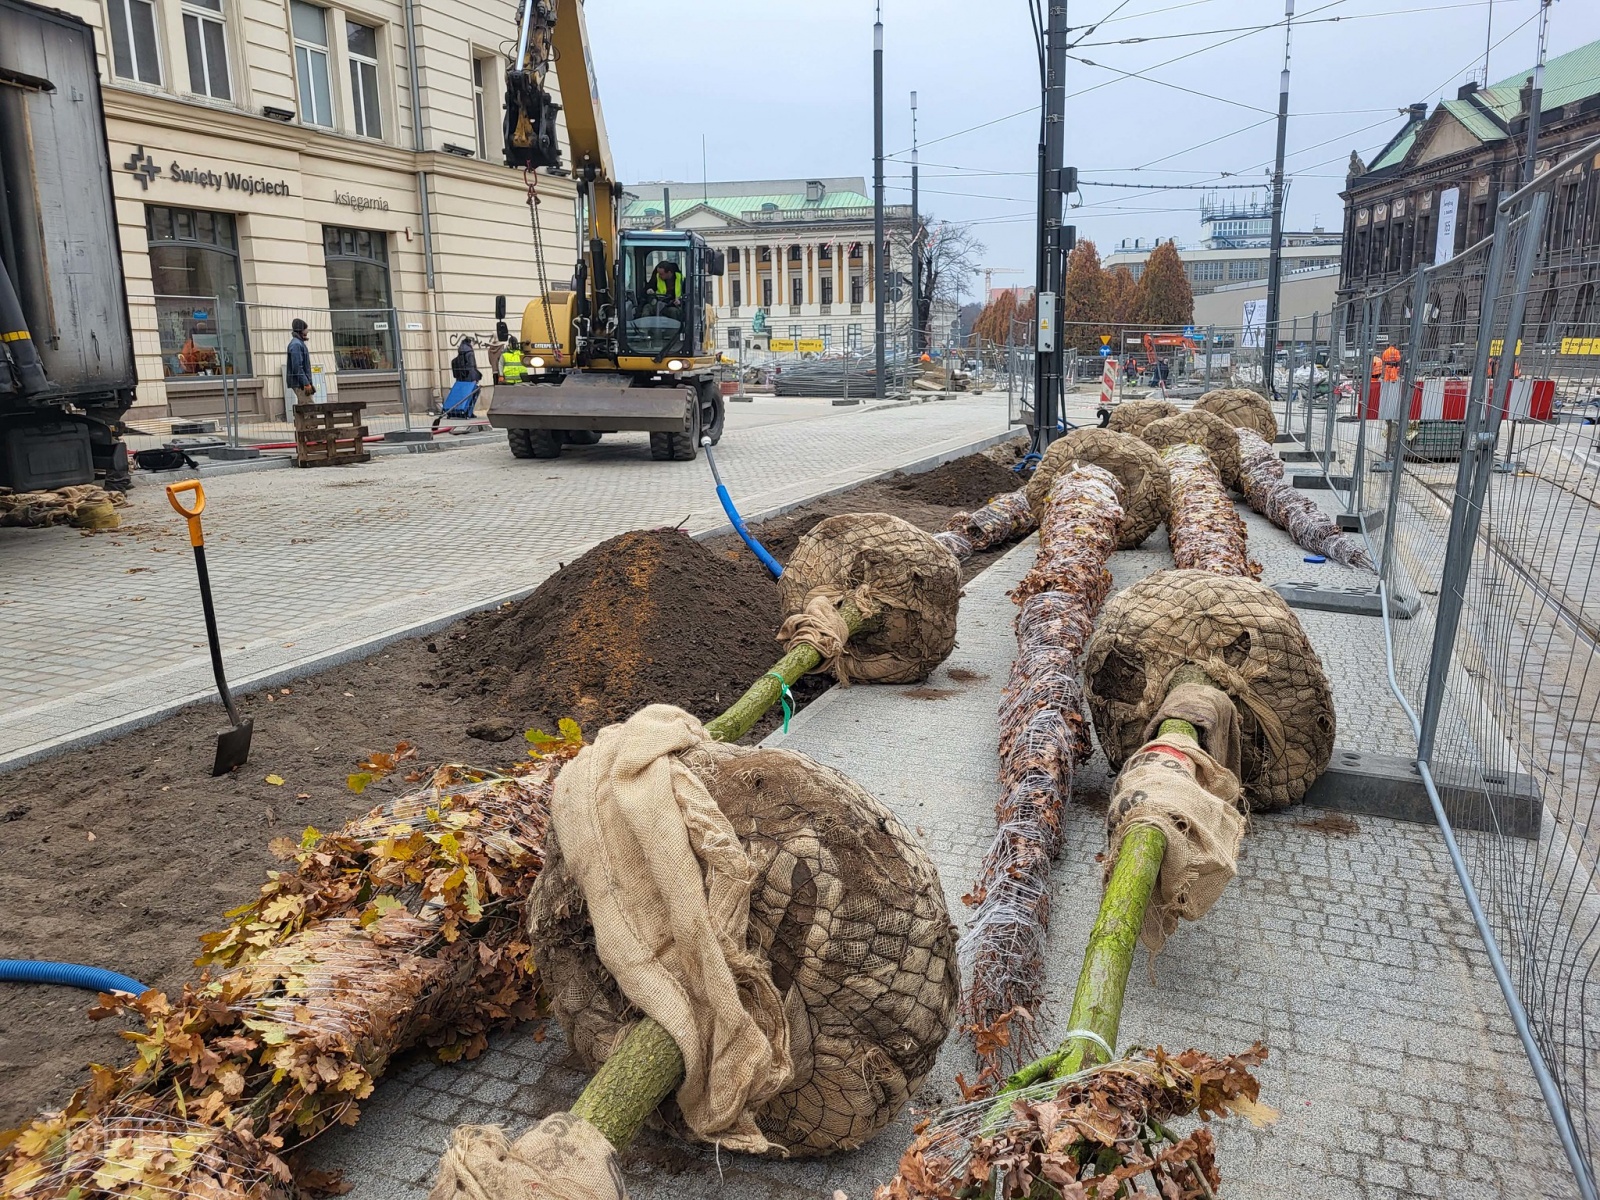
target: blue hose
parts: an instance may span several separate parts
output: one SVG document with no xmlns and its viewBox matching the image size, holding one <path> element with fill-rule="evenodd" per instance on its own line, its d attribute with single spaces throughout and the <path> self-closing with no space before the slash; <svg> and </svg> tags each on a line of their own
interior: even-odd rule
<svg viewBox="0 0 1600 1200">
<path fill-rule="evenodd" d="M 775 580 L 781 578 L 784 569 L 748 529 L 733 503 L 726 487 L 718 481 L 716 488 L 717 494 L 723 508 L 736 532 L 769 572 Z"/>
<path fill-rule="evenodd" d="M 124 992 L 137 996 L 147 990 L 146 986 L 128 977 L 109 970 L 76 964 L 45 961 L 0 959 L 0 982 L 51 984 L 76 987 L 99 992 Z"/>
</svg>

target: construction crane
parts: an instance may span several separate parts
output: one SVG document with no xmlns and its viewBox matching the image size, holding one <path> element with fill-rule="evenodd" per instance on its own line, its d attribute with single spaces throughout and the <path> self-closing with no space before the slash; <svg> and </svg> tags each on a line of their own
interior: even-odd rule
<svg viewBox="0 0 1600 1200">
<path fill-rule="evenodd" d="M 984 302 L 988 303 L 991 298 L 993 276 L 997 274 L 1010 274 L 1014 275 L 1024 273 L 1021 269 L 1009 268 L 996 268 L 986 267 L 982 269 L 985 280 Z"/>
<path fill-rule="evenodd" d="M 725 271 L 725 255 L 692 232 L 679 230 L 620 231 L 621 186 L 617 184 L 593 72 L 581 0 L 523 0 L 517 49 L 506 74 L 505 141 L 506 165 L 522 169 L 528 186 L 535 252 L 534 294 L 521 315 L 520 338 L 525 383 L 497 386 L 488 416 L 491 425 L 506 429 L 512 453 L 519 458 L 554 458 L 565 445 L 593 445 L 605 431 L 648 431 L 654 459 L 694 459 L 702 437 L 719 442 L 725 418 L 709 279 Z M 572 176 L 576 185 L 581 243 L 573 286 L 551 284 L 545 273 L 537 185 L 540 173 Z M 556 118 L 563 108 L 545 85 L 552 66 L 563 98 L 572 165 L 564 168 Z M 499 337 L 506 339 L 504 297 L 495 304 Z"/>
</svg>

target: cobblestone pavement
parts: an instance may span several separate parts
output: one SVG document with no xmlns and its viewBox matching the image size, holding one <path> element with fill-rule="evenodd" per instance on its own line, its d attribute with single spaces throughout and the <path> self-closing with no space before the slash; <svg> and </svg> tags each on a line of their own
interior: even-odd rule
<svg viewBox="0 0 1600 1200">
<path fill-rule="evenodd" d="M 724 523 L 705 463 L 658 463 L 649 459 L 646 434 L 621 434 L 552 461 L 514 460 L 502 440 L 433 454 L 377 457 L 369 464 L 336 470 L 274 470 L 224 475 L 206 482 L 208 557 L 230 679 L 237 685 L 269 681 L 406 630 L 532 589 L 557 567 L 599 540 L 633 527 L 681 523 L 692 532 Z M 13 764 L 137 717 L 214 694 L 192 560 L 183 523 L 169 508 L 161 487 L 147 483 L 134 491 L 121 531 L 90 538 L 69 529 L 0 529 L 0 612 L 8 631 L 0 656 L 0 765 Z M 929 457 L 947 455 L 1005 431 L 1004 395 L 889 407 L 837 408 L 825 401 L 758 400 L 729 406 L 728 431 L 716 456 L 730 490 L 746 516 L 808 498 Z"/>
<path fill-rule="evenodd" d="M 1568 1198 L 1566 1169 L 1435 827 L 1369 818 L 1352 823 L 1303 809 L 1253 820 L 1238 878 L 1204 921 L 1182 928 L 1153 962 L 1141 953 L 1130 982 L 1120 1042 L 1233 1051 L 1262 1039 L 1273 1052 L 1261 1073 L 1265 1099 L 1283 1112 L 1278 1124 L 1259 1132 L 1230 1123 L 1217 1128 L 1226 1195 L 1236 1200 L 1391 1200 L 1420 1196 L 1481 1200 L 1514 1195 Z M 927 841 L 958 926 L 966 921 L 959 898 L 973 883 L 994 830 L 996 707 L 1015 649 L 1008 589 L 1034 557 L 1030 540 L 970 584 L 963 600 L 957 650 L 923 690 L 862 686 L 830 692 L 799 715 L 790 734 L 770 739 L 842 768 L 892 807 Z M 454 1124 L 503 1123 L 516 1135 L 540 1116 L 569 1106 L 585 1082 L 554 1026 L 544 1032 L 501 1035 L 477 1062 L 453 1066 L 415 1062 L 379 1088 L 356 1129 L 328 1134 L 313 1154 L 319 1166 L 344 1168 L 359 1200 L 421 1200 Z M 831 1160 L 774 1163 L 686 1147 L 647 1132 L 625 1161 L 629 1193 L 638 1200 L 715 1196 L 736 1200 L 784 1200 L 844 1194 L 861 1200 L 891 1174 L 916 1117 L 908 1112 L 866 1148 Z M 1065 850 L 1056 868 L 1046 967 L 1051 1003 L 1040 1016 L 1044 1040 L 1059 1038 L 1098 902 L 1103 822 L 1097 807 L 1071 808 Z M 1302 613 L 1336 688 L 1341 745 L 1379 743 L 1401 752 L 1405 738 L 1388 736 L 1387 693 L 1372 657 L 1375 619 Z M 1252 548 L 1271 582 L 1311 571 L 1284 535 L 1252 520 Z M 955 1073 L 974 1073 L 969 1049 L 953 1036 L 916 1104 L 931 1108 L 956 1100 Z M 1112 557 L 1118 587 L 1171 563 L 1159 532 L 1141 550 Z M 1080 774 L 1080 797 L 1103 804 L 1108 772 L 1099 755 Z"/>
</svg>

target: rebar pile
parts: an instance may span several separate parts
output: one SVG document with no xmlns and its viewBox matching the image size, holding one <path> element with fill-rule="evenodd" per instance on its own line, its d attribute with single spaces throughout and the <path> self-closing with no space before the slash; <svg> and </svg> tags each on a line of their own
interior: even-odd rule
<svg viewBox="0 0 1600 1200">
<path fill-rule="evenodd" d="M 779 362 L 773 390 L 777 396 L 869 399 L 875 395 L 876 368 L 873 356 L 857 354 L 843 357 Z M 920 372 L 914 363 L 886 363 L 885 372 L 885 392 L 903 394 Z"/>
<path fill-rule="evenodd" d="M 1240 446 L 1242 491 L 1251 508 L 1285 530 L 1299 546 L 1351 567 L 1376 570 L 1373 559 L 1358 542 L 1340 529 L 1332 518 L 1308 496 L 1285 480 L 1283 461 L 1259 434 L 1246 427 L 1236 429 Z"/>
<path fill-rule="evenodd" d="M 1050 912 L 1049 869 L 1060 848 L 1062 816 L 1076 766 L 1092 752 L 1080 674 L 1082 655 L 1112 582 L 1105 564 L 1117 546 L 1117 527 L 1123 516 L 1117 480 L 1099 466 L 1079 465 L 1061 473 L 1049 493 L 1040 530 L 1040 549 L 1033 567 L 1011 594 L 1022 607 L 1016 622 L 1018 653 L 1000 708 L 1001 797 L 995 808 L 999 827 L 970 900 L 978 910 L 958 949 L 970 979 L 962 1013 L 989 1075 L 997 1077 L 999 1052 L 1008 1048 L 1013 1062 L 1023 1061 L 1027 1029 L 1011 1022 L 1018 1009 L 1031 1014 L 1043 998 L 1043 945 Z"/>
<path fill-rule="evenodd" d="M 1180 569 L 1196 569 L 1222 575 L 1233 575 L 1259 579 L 1262 567 L 1249 559 L 1246 547 L 1246 529 L 1225 489 L 1207 448 L 1193 443 L 1178 443 L 1160 451 L 1172 477 L 1168 532 L 1175 566 Z"/>
</svg>

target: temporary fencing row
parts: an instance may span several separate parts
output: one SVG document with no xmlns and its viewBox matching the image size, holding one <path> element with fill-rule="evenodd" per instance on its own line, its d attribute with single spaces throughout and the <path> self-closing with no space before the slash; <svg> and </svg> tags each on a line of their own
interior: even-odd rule
<svg viewBox="0 0 1600 1200">
<path fill-rule="evenodd" d="M 1600 977 L 1600 807 L 1600 482 L 1586 413 L 1600 396 L 1600 341 L 1593 326 L 1600 259 L 1571 245 L 1572 213 L 1596 212 L 1595 175 L 1581 169 L 1600 149 L 1597 140 L 1500 203 L 1491 235 L 1447 262 L 1420 268 L 1405 282 L 1358 296 L 1354 361 L 1364 367 L 1378 354 L 1378 379 L 1364 368 L 1307 448 L 1316 450 L 1348 513 L 1358 518 L 1381 570 L 1392 687 L 1412 722 L 1418 767 L 1459 879 L 1582 1196 L 1593 1199 L 1600 1134 Z"/>
</svg>

